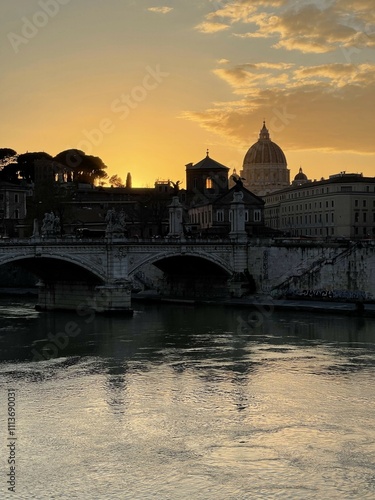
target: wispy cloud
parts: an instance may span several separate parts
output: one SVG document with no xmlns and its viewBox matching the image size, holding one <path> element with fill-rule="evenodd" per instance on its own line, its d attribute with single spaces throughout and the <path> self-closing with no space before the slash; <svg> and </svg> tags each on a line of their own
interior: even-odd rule
<svg viewBox="0 0 375 500">
<path fill-rule="evenodd" d="M 206 21 L 197 25 L 195 29 L 203 33 L 212 34 L 210 33 L 215 33 L 220 31 L 227 30 L 230 26 L 227 24 L 215 22 L 210 22 Z"/>
<path fill-rule="evenodd" d="M 162 6 L 158 7 L 150 7 L 147 9 L 148 11 L 162 14 L 166 14 L 172 11 L 174 9 L 171 7 L 165 6 Z"/>
</svg>

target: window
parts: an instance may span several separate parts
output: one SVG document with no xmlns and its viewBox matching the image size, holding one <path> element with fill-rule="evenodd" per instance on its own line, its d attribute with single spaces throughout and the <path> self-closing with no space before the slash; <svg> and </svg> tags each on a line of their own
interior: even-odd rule
<svg viewBox="0 0 375 500">
<path fill-rule="evenodd" d="M 213 187 L 213 181 L 211 177 L 207 177 L 206 180 L 206 189 L 212 189 Z"/>
<path fill-rule="evenodd" d="M 355 215 L 355 221 L 356 223 L 359 222 L 359 212 L 356 212 Z"/>
<path fill-rule="evenodd" d="M 366 208 L 367 205 L 366 200 L 363 200 L 363 208 Z"/>
<path fill-rule="evenodd" d="M 254 212 L 254 222 L 260 222 L 261 220 L 261 210 L 257 209 L 255 209 Z"/>
<path fill-rule="evenodd" d="M 217 210 L 216 215 L 216 221 L 219 222 L 223 222 L 224 220 L 224 211 L 222 210 Z"/>
<path fill-rule="evenodd" d="M 247 210 L 245 210 L 245 222 L 248 222 L 249 220 L 249 211 Z"/>
<path fill-rule="evenodd" d="M 355 207 L 358 207 L 359 205 L 359 201 L 357 198 L 354 203 Z"/>
<path fill-rule="evenodd" d="M 14 194 L 14 201 L 15 203 L 19 203 L 19 194 Z"/>
<path fill-rule="evenodd" d="M 15 210 L 14 213 L 14 219 L 19 219 L 19 210 Z"/>
<path fill-rule="evenodd" d="M 363 214 L 363 222 L 366 223 L 367 221 L 367 214 L 365 211 Z"/>
</svg>

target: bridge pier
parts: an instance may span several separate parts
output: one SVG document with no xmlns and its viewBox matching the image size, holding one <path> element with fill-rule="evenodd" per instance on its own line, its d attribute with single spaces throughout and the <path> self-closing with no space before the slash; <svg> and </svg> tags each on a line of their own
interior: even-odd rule
<svg viewBox="0 0 375 500">
<path fill-rule="evenodd" d="M 38 301 L 35 309 L 42 311 L 63 310 L 72 310 L 82 315 L 86 311 L 102 314 L 115 312 L 128 313 L 132 314 L 131 303 L 131 292 L 128 283 L 107 283 L 102 285 L 90 284 L 83 282 L 44 282 L 42 281 L 38 283 Z"/>
</svg>

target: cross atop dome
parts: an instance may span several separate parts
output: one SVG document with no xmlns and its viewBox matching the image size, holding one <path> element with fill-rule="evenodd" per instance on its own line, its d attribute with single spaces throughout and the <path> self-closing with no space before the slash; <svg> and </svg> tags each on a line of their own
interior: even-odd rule
<svg viewBox="0 0 375 500">
<path fill-rule="evenodd" d="M 263 122 L 263 126 L 261 130 L 260 131 L 259 140 L 270 140 L 270 137 L 269 132 L 266 126 L 265 119 Z"/>
</svg>

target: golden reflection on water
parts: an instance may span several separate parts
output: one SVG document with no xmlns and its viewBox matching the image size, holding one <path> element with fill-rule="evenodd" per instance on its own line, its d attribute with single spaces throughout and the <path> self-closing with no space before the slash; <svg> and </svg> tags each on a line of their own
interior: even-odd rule
<svg viewBox="0 0 375 500">
<path fill-rule="evenodd" d="M 249 310 L 176 306 L 140 307 L 133 318 L 97 318 L 90 324 L 85 319 L 59 314 L 26 315 L 24 306 L 18 315 L 14 304 L 8 315 L 5 304 L 1 310 L 3 328 L 0 332 L 0 388 L 2 395 L 10 383 L 17 389 L 17 426 L 19 434 L 18 493 L 13 498 L 97 498 L 146 499 L 150 498 L 197 499 L 259 498 L 306 499 L 375 498 L 375 432 L 373 428 L 374 372 L 374 320 L 275 313 L 254 326 L 249 319 Z M 48 333 L 62 331 L 66 321 L 77 321 L 82 331 L 55 358 L 34 362 L 29 354 L 31 346 L 41 347 L 49 338 Z"/>
</svg>

